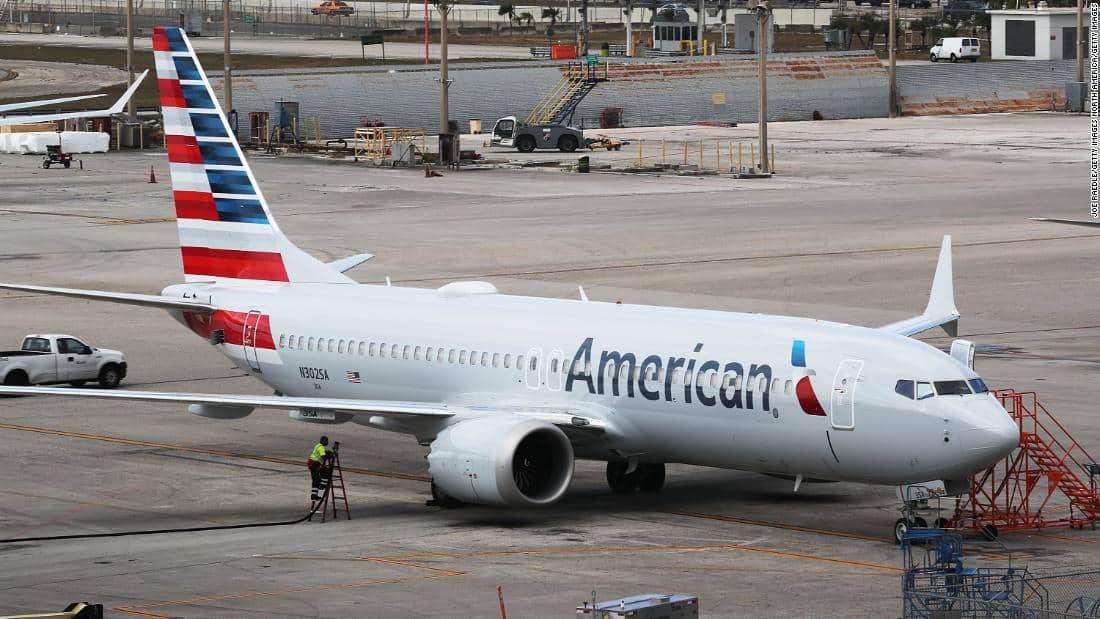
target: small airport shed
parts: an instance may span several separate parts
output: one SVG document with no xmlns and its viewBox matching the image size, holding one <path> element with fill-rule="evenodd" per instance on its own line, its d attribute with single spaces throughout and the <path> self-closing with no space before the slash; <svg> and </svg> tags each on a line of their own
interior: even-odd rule
<svg viewBox="0 0 1100 619">
<path fill-rule="evenodd" d="M 996 60 L 1055 60 L 1076 58 L 1076 7 L 1056 8 L 1041 7 L 1037 8 L 989 10 L 991 18 L 991 59 Z M 1086 13 L 1084 38 L 1087 42 L 1087 30 L 1088 18 Z"/>
</svg>

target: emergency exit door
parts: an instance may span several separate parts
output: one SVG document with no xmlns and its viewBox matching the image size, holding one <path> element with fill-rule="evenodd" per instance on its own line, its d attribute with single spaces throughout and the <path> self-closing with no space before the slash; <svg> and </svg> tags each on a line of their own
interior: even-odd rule
<svg viewBox="0 0 1100 619">
<path fill-rule="evenodd" d="M 244 357 L 250 369 L 256 372 L 262 372 L 260 367 L 256 348 L 258 336 L 258 329 L 261 316 L 261 312 L 257 310 L 252 310 L 246 316 L 244 324 L 242 341 Z"/>
<path fill-rule="evenodd" d="M 854 414 L 854 406 L 857 384 L 863 365 L 863 361 L 854 359 L 846 359 L 841 362 L 834 379 L 831 400 L 831 424 L 834 429 L 843 430 L 853 430 L 855 425 Z"/>
</svg>

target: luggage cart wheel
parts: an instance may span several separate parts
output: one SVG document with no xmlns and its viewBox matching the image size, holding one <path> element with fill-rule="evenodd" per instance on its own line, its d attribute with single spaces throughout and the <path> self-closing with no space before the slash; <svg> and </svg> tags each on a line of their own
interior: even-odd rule
<svg viewBox="0 0 1100 619">
<path fill-rule="evenodd" d="M 895 522 L 894 529 L 894 535 L 895 543 L 900 544 L 903 536 L 907 533 L 910 527 L 910 524 L 908 520 L 904 518 L 900 518 Z"/>
<path fill-rule="evenodd" d="M 935 520 L 934 528 L 945 529 L 949 527 L 950 522 L 947 518 L 940 517 Z"/>
</svg>

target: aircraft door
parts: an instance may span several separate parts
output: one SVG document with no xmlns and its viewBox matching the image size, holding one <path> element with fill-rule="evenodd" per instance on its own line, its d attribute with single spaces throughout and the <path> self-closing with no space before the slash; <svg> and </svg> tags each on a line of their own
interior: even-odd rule
<svg viewBox="0 0 1100 619">
<path fill-rule="evenodd" d="M 258 336 L 258 328 L 261 316 L 261 312 L 257 310 L 252 310 L 246 315 L 243 330 L 242 344 L 244 357 L 250 369 L 256 372 L 262 372 L 259 362 L 256 348 Z"/>
<path fill-rule="evenodd" d="M 845 359 L 840 363 L 834 379 L 831 398 L 831 424 L 834 429 L 843 430 L 855 430 L 854 408 L 856 388 L 863 365 L 863 361 L 854 359 Z"/>
</svg>

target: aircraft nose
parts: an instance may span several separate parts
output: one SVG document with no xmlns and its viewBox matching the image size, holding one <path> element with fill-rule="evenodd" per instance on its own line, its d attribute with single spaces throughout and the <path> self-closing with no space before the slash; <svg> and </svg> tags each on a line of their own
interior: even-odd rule
<svg viewBox="0 0 1100 619">
<path fill-rule="evenodd" d="M 1008 455 L 1019 445 L 1020 431 L 1016 422 L 995 399 L 991 398 L 972 409 L 969 416 L 973 421 L 972 429 L 968 433 L 968 446 L 974 455 L 977 464 L 984 468 L 989 466 Z"/>
</svg>

